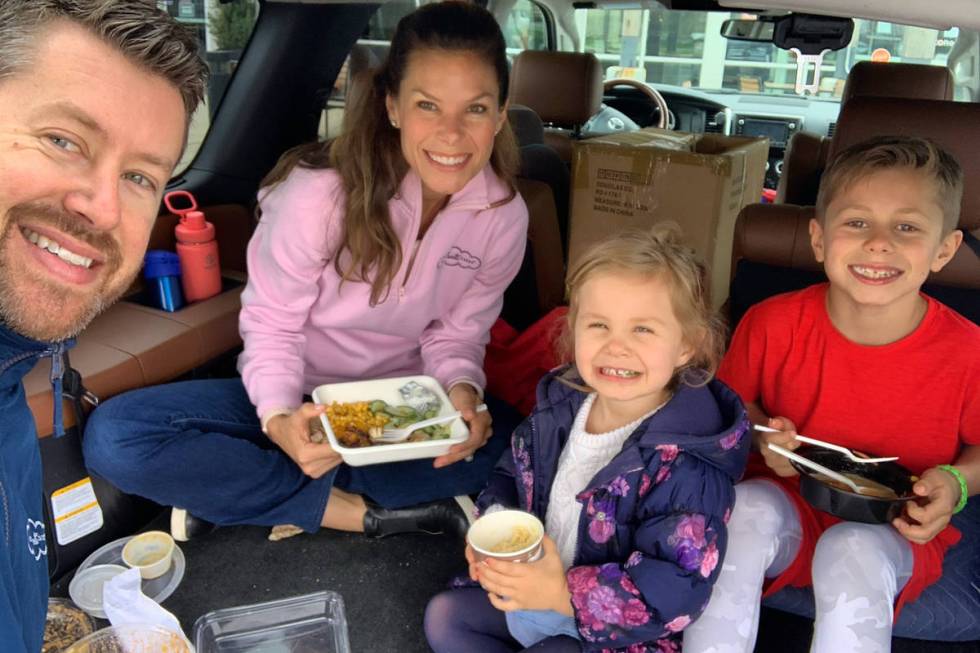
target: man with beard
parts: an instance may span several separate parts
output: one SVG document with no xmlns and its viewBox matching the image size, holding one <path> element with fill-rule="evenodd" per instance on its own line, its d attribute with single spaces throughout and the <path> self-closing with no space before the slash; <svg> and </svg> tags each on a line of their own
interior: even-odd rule
<svg viewBox="0 0 980 653">
<path fill-rule="evenodd" d="M 52 384 L 60 384 L 62 354 L 74 336 L 126 290 L 138 271 L 163 192 L 184 147 L 189 119 L 204 94 L 206 73 L 193 36 L 148 0 L 0 0 L 0 416 L 0 530 L 0 641 L 5 652 L 40 651 L 48 589 L 39 446 L 21 379 L 41 357 L 52 357 Z"/>
</svg>

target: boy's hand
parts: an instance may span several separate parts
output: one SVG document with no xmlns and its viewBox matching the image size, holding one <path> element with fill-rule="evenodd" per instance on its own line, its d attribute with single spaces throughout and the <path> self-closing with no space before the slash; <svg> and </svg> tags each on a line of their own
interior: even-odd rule
<svg viewBox="0 0 980 653">
<path fill-rule="evenodd" d="M 801 443 L 796 438 L 796 428 L 792 421 L 784 417 L 773 417 L 768 420 L 768 427 L 780 430 L 774 433 L 754 431 L 754 440 L 768 467 L 778 475 L 784 477 L 797 476 L 797 472 L 792 466 L 787 458 L 769 449 L 767 444 L 774 443 L 787 449 L 793 450 L 799 447 Z"/>
<path fill-rule="evenodd" d="M 325 407 L 307 402 L 290 414 L 278 415 L 269 420 L 266 426 L 269 438 L 287 454 L 306 475 L 312 478 L 319 478 L 342 462 L 341 458 L 327 442 L 312 443 L 309 422 L 323 413 Z"/>
<path fill-rule="evenodd" d="M 923 544 L 928 542 L 946 527 L 959 500 L 961 491 L 958 481 L 949 473 L 937 468 L 932 468 L 925 471 L 920 479 L 913 485 L 913 492 L 923 499 L 907 502 L 904 515 L 893 520 L 892 524 L 905 538 L 914 543 Z"/>
<path fill-rule="evenodd" d="M 460 412 L 462 418 L 469 428 L 470 434 L 466 441 L 453 445 L 447 454 L 434 459 L 433 466 L 437 468 L 446 466 L 472 456 L 476 450 L 484 445 L 492 434 L 491 426 L 491 417 L 488 411 L 476 412 L 476 408 L 480 403 L 480 399 L 475 389 L 467 383 L 458 383 L 450 389 L 448 394 L 450 401 L 456 410 Z"/>
<path fill-rule="evenodd" d="M 564 570 L 555 543 L 546 535 L 542 542 L 543 556 L 535 562 L 525 563 L 507 562 L 488 558 L 481 563 L 478 575 L 480 584 L 489 594 L 491 605 L 502 611 L 525 610 L 553 610 L 569 616 L 574 614 L 571 603 L 571 595 L 568 588 Z"/>
</svg>

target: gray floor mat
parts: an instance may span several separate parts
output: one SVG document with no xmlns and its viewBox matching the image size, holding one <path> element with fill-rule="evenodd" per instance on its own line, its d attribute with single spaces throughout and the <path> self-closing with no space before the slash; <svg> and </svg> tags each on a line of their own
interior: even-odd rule
<svg viewBox="0 0 980 653">
<path fill-rule="evenodd" d="M 189 637 L 198 618 L 211 610 L 263 602 L 323 590 L 337 591 L 344 599 L 352 652 L 356 653 L 429 652 L 421 625 L 427 599 L 442 590 L 452 575 L 466 572 L 462 541 L 443 536 L 412 534 L 373 540 L 357 535 L 324 530 L 312 535 L 303 534 L 277 542 L 267 541 L 268 528 L 239 526 L 222 528 L 206 536 L 180 544 L 187 561 L 186 574 L 178 589 L 162 604 L 177 616 Z M 67 578 L 52 588 L 52 595 L 67 595 Z"/>
<path fill-rule="evenodd" d="M 324 530 L 312 535 L 304 534 L 277 542 L 267 541 L 268 528 L 242 526 L 222 528 L 209 535 L 180 545 L 188 562 L 185 578 L 164 606 L 178 617 L 190 637 L 195 620 L 209 611 L 305 594 L 325 589 L 338 592 L 344 598 L 352 653 L 424 653 L 428 651 L 422 627 L 422 614 L 429 598 L 444 588 L 451 576 L 465 572 L 462 541 L 447 537 L 412 534 L 372 540 L 360 535 Z M 756 653 L 806 653 L 812 626 L 811 620 L 764 608 Z M 980 653 L 978 643 L 940 643 L 894 638 L 893 653 Z M 52 596 L 67 596 L 68 577 L 52 587 Z M 166 528 L 162 521 L 152 526 Z"/>
</svg>

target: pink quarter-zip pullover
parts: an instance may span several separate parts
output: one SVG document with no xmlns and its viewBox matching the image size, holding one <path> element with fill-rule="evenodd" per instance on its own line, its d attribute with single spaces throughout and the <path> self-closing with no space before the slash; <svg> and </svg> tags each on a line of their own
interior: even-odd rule
<svg viewBox="0 0 980 653">
<path fill-rule="evenodd" d="M 246 388 L 260 418 L 270 409 L 296 408 L 313 388 L 325 383 L 382 378 L 421 373 L 435 377 L 446 389 L 461 380 L 484 387 L 483 359 L 490 328 L 501 310 L 504 291 L 521 266 L 527 237 L 527 208 L 519 195 L 515 195 L 487 166 L 451 199 L 419 241 L 423 191 L 419 177 L 410 171 L 389 203 L 391 220 L 402 247 L 402 264 L 385 299 L 371 308 L 369 283 L 348 281 L 341 285 L 332 260 L 339 246 L 346 199 L 339 175 L 334 170 L 295 168 L 280 185 L 259 191 L 261 219 L 248 246 L 248 283 L 243 293 L 239 325 L 245 348 L 237 363 Z M 409 270 L 415 245 L 418 252 Z"/>
</svg>

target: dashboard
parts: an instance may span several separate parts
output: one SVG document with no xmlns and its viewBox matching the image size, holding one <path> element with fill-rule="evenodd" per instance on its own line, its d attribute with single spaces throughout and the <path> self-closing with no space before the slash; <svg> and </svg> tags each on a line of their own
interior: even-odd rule
<svg viewBox="0 0 980 653">
<path fill-rule="evenodd" d="M 664 97 L 670 112 L 670 127 L 678 130 L 696 133 L 709 132 L 736 135 L 767 137 L 771 143 L 765 185 L 774 190 L 778 184 L 787 145 L 793 134 L 803 131 L 821 136 L 831 136 L 840 106 L 837 101 L 791 96 L 741 94 L 731 91 L 708 92 L 675 86 L 651 84 Z M 589 124 L 590 135 L 595 135 L 623 129 L 652 126 L 658 124 L 659 116 L 656 106 L 646 95 L 637 89 L 621 86 L 606 91 L 603 100 L 604 105 L 612 109 L 604 123 L 601 114 Z M 627 120 L 614 120 L 611 114 L 624 114 Z"/>
</svg>

